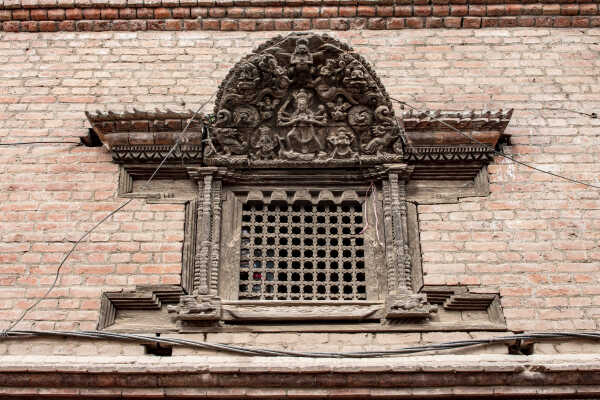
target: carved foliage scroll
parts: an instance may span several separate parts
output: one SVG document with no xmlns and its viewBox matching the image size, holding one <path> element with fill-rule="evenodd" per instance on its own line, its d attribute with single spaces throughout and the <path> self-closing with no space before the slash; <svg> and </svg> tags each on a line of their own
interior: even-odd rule
<svg viewBox="0 0 600 400">
<path fill-rule="evenodd" d="M 402 160 L 402 144 L 400 140 L 400 126 L 394 115 L 390 100 L 382 84 L 366 61 L 347 46 L 326 35 L 292 34 L 284 38 L 280 36 L 269 41 L 238 63 L 230 72 L 220 87 L 215 106 L 216 122 L 204 154 L 206 161 L 214 165 L 251 165 L 267 167 L 282 167 L 312 165 L 329 166 L 369 164 Z"/>
</svg>

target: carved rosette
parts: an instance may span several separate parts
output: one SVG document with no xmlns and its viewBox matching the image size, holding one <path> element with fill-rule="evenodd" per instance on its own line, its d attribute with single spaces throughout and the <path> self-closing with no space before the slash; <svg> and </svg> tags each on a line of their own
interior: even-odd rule
<svg viewBox="0 0 600 400">
<path fill-rule="evenodd" d="M 403 157 L 400 126 L 394 115 L 390 100 L 382 84 L 366 61 L 347 46 L 326 35 L 293 33 L 284 38 L 279 36 L 269 41 L 241 60 L 230 72 L 221 85 L 216 101 L 215 111 L 216 121 L 205 149 L 205 161 L 210 165 L 237 166 L 252 166 L 277 168 L 311 166 L 349 166 L 401 161 Z"/>
</svg>

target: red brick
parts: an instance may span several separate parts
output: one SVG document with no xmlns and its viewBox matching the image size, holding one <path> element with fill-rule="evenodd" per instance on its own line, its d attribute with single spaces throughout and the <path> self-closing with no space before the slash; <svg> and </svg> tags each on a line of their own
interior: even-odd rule
<svg viewBox="0 0 600 400">
<path fill-rule="evenodd" d="M 219 20 L 213 19 L 203 19 L 202 22 L 202 30 L 219 30 Z"/>
<path fill-rule="evenodd" d="M 572 23 L 572 18 L 567 16 L 557 16 L 555 17 L 554 18 L 554 27 L 564 28 L 566 27 L 570 27 Z"/>
<path fill-rule="evenodd" d="M 283 8 L 281 7 L 266 7 L 265 10 L 265 16 L 268 18 L 279 18 L 283 16 Z"/>
<path fill-rule="evenodd" d="M 129 29 L 129 21 L 125 20 L 115 20 L 112 25 L 112 29 L 116 31 L 128 31 Z"/>
<path fill-rule="evenodd" d="M 328 18 L 337 17 L 338 15 L 338 7 L 322 7 L 320 12 L 320 16 L 324 18 Z"/>
<path fill-rule="evenodd" d="M 208 9 L 206 8 L 198 7 L 194 7 L 190 9 L 191 13 L 191 18 L 198 18 L 198 17 L 202 18 L 206 18 L 208 15 Z"/>
<path fill-rule="evenodd" d="M 111 31 L 112 27 L 112 21 L 107 21 L 97 20 L 99 21 L 94 21 L 93 26 L 93 30 L 97 32 Z"/>
<path fill-rule="evenodd" d="M 412 6 L 395 6 L 394 12 L 395 16 L 402 17 L 411 17 L 413 14 L 413 10 Z"/>
<path fill-rule="evenodd" d="M 478 16 L 482 17 L 486 15 L 486 10 L 485 6 L 477 5 L 469 5 L 469 16 Z"/>
<path fill-rule="evenodd" d="M 451 5 L 450 8 L 450 15 L 453 16 L 464 16 L 468 15 L 468 6 L 464 5 Z"/>
<path fill-rule="evenodd" d="M 43 9 L 34 9 L 30 11 L 30 16 L 32 20 L 37 20 L 39 21 L 48 19 L 47 10 Z"/>
<path fill-rule="evenodd" d="M 376 7 L 372 6 L 358 6 L 357 9 L 357 15 L 361 17 L 371 17 L 376 15 Z"/>
<path fill-rule="evenodd" d="M 377 6 L 376 12 L 378 17 L 392 17 L 394 14 L 394 7 L 392 6 Z"/>
<path fill-rule="evenodd" d="M 432 8 L 429 6 L 414 6 L 414 7 L 413 11 L 415 16 L 424 17 L 426 17 L 432 15 Z"/>
<path fill-rule="evenodd" d="M 292 28 L 295 30 L 303 31 L 304 30 L 309 30 L 311 29 L 311 25 L 310 20 L 306 19 L 296 19 L 292 21 Z"/>
<path fill-rule="evenodd" d="M 536 3 L 538 4 L 523 4 L 522 9 L 522 15 L 541 15 L 543 10 L 542 9 L 542 4 Z"/>
<path fill-rule="evenodd" d="M 425 27 L 424 26 L 424 19 L 422 18 L 413 17 L 411 18 L 406 18 L 406 26 L 409 28 L 416 29 Z"/>
<path fill-rule="evenodd" d="M 284 7 L 282 11 L 282 13 L 283 17 L 288 18 L 297 18 L 301 17 L 302 13 L 302 9 L 299 7 Z"/>
<path fill-rule="evenodd" d="M 249 7 L 245 9 L 245 14 L 246 18 L 264 18 L 265 16 L 265 8 L 261 7 Z"/>
<path fill-rule="evenodd" d="M 221 18 L 225 16 L 226 14 L 226 9 L 224 8 L 214 7 L 216 8 L 210 8 L 208 11 L 208 13 L 209 17 L 214 18 Z"/>
<path fill-rule="evenodd" d="M 171 18 L 171 10 L 163 7 L 164 8 L 158 8 L 154 9 L 153 17 L 156 19 L 164 19 Z"/>
<path fill-rule="evenodd" d="M 590 26 L 590 17 L 579 16 L 577 17 L 573 17 L 572 26 L 578 28 L 586 28 Z"/>
<path fill-rule="evenodd" d="M 496 4 L 498 5 L 487 5 L 486 15 L 491 17 L 494 16 L 502 16 L 506 15 L 506 12 L 505 5 L 501 4 Z"/>
<path fill-rule="evenodd" d="M 271 31 L 275 30 L 275 27 L 274 20 L 270 19 L 258 19 L 257 22 L 256 29 L 259 31 Z"/>
<path fill-rule="evenodd" d="M 482 19 L 482 28 L 487 28 L 498 27 L 498 18 L 490 17 L 485 17 L 483 18 Z"/>
<path fill-rule="evenodd" d="M 229 19 L 222 19 L 220 23 L 220 29 L 224 31 L 234 31 L 238 29 L 238 22 L 237 20 Z"/>
<path fill-rule="evenodd" d="M 466 28 L 480 28 L 481 26 L 481 18 L 477 17 L 465 17 L 463 20 L 463 27 Z"/>
<path fill-rule="evenodd" d="M 75 21 L 69 20 L 67 21 L 62 21 L 58 23 L 58 30 L 61 31 L 75 31 Z"/>
<path fill-rule="evenodd" d="M 442 17 L 450 15 L 450 11 L 448 6 L 443 6 L 437 5 L 433 7 L 433 16 L 440 17 Z"/>
<path fill-rule="evenodd" d="M 600 17 L 599 17 L 593 16 L 595 17 L 590 17 L 590 27 L 600 27 Z"/>
<path fill-rule="evenodd" d="M 559 15 L 560 13 L 560 8 L 561 8 L 560 4 L 544 4 L 542 7 L 542 14 L 545 15 Z"/>
<path fill-rule="evenodd" d="M 390 29 L 401 29 L 405 28 L 405 20 L 402 18 L 389 18 L 387 22 L 387 28 Z"/>
<path fill-rule="evenodd" d="M 66 19 L 71 20 L 79 20 L 83 19 L 83 15 L 82 10 L 77 8 L 72 8 L 74 9 L 67 9 L 65 12 L 66 15 Z"/>
<path fill-rule="evenodd" d="M 583 15 L 594 15 L 598 14 L 598 5 L 596 4 L 579 4 L 580 14 Z"/>
<path fill-rule="evenodd" d="M 506 28 L 509 27 L 516 27 L 518 26 L 517 17 L 503 17 L 498 19 L 498 27 Z"/>
<path fill-rule="evenodd" d="M 107 8 L 101 10 L 101 18 L 104 19 L 118 19 L 119 15 L 118 10 L 113 8 Z"/>
<path fill-rule="evenodd" d="M 9 22 L 4 22 L 2 23 L 2 27 L 3 31 L 8 32 L 19 32 L 20 28 L 20 23 L 16 21 L 7 21 Z"/>
<path fill-rule="evenodd" d="M 16 10 L 12 11 L 12 19 L 15 20 L 29 20 L 30 18 L 30 11 L 25 9 L 18 9 L 20 10 Z"/>
<path fill-rule="evenodd" d="M 301 12 L 301 16 L 304 18 L 311 18 L 318 17 L 319 15 L 319 11 L 320 11 L 319 7 L 302 7 Z"/>
<path fill-rule="evenodd" d="M 535 17 L 535 26 L 538 27 L 552 27 L 553 23 L 553 17 Z"/>
<path fill-rule="evenodd" d="M 350 24 L 347 19 L 343 18 L 335 18 L 330 20 L 330 29 L 344 31 L 349 29 L 350 28 Z"/>
<path fill-rule="evenodd" d="M 9 10 L 0 10 L 0 21 L 10 21 L 12 18 L 12 12 Z"/>
<path fill-rule="evenodd" d="M 99 9 L 91 8 L 89 9 L 83 9 L 82 11 L 84 20 L 85 19 L 99 19 L 101 14 Z"/>
<path fill-rule="evenodd" d="M 275 26 L 275 30 L 279 30 L 286 31 L 292 30 L 292 20 L 288 19 L 278 19 L 274 21 Z"/>
<path fill-rule="evenodd" d="M 339 15 L 342 17 L 352 17 L 356 16 L 356 8 L 354 7 L 340 7 L 339 10 Z"/>
<path fill-rule="evenodd" d="M 183 26 L 183 22 L 179 19 L 169 19 L 165 21 L 165 30 L 170 31 L 178 31 L 182 30 Z"/>
<path fill-rule="evenodd" d="M 48 10 L 48 19 L 51 20 L 57 20 L 57 21 L 66 19 L 65 18 L 65 10 L 63 9 L 52 9 Z"/>
<path fill-rule="evenodd" d="M 367 21 L 367 27 L 368 29 L 377 30 L 382 30 L 386 28 L 386 22 L 384 18 L 369 18 Z"/>
<path fill-rule="evenodd" d="M 240 7 L 232 7 L 227 9 L 227 16 L 230 18 L 242 18 L 244 15 L 244 9 Z"/>
<path fill-rule="evenodd" d="M 201 22 L 198 20 L 194 19 L 194 20 L 193 20 L 188 19 L 184 20 L 183 30 L 189 31 L 200 30 L 201 28 Z"/>
<path fill-rule="evenodd" d="M 148 29 L 147 21 L 139 20 L 132 20 L 134 21 L 129 21 L 129 30 L 134 31 L 144 31 Z"/>
<path fill-rule="evenodd" d="M 527 16 L 522 16 L 517 18 L 517 22 L 518 26 L 523 27 L 530 27 L 535 26 L 535 17 Z"/>
<path fill-rule="evenodd" d="M 243 20 L 239 20 L 239 30 L 244 31 L 255 31 L 256 29 L 256 20 L 252 19 L 241 19 Z"/>
<path fill-rule="evenodd" d="M 39 31 L 39 27 L 38 22 L 30 21 L 25 21 L 21 23 L 21 29 L 26 32 L 37 32 Z"/>
<path fill-rule="evenodd" d="M 579 13 L 580 8 L 579 4 L 561 4 L 560 7 L 560 14 L 563 15 L 578 15 Z"/>
<path fill-rule="evenodd" d="M 444 26 L 444 20 L 445 19 L 436 17 L 426 18 L 426 28 L 436 29 L 437 28 L 443 28 Z"/>
<path fill-rule="evenodd" d="M 461 27 L 462 19 L 461 17 L 447 17 L 443 19 L 444 21 L 444 27 L 449 28 L 459 28 Z"/>
<path fill-rule="evenodd" d="M 330 19 L 326 18 L 318 18 L 312 20 L 313 24 L 313 29 L 317 29 L 324 30 L 330 29 Z"/>
<path fill-rule="evenodd" d="M 190 8 L 184 7 L 177 7 L 172 9 L 172 17 L 176 19 L 179 19 L 190 18 Z"/>
<path fill-rule="evenodd" d="M 39 30 L 42 32 L 56 32 L 58 28 L 58 26 L 56 22 L 52 21 L 41 21 L 39 24 Z"/>
</svg>

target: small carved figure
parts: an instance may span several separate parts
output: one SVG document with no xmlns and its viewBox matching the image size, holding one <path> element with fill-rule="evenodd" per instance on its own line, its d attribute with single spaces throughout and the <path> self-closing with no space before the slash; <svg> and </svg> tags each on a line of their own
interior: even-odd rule
<svg viewBox="0 0 600 400">
<path fill-rule="evenodd" d="M 313 64 L 313 56 L 310 52 L 308 46 L 308 38 L 298 38 L 296 42 L 296 46 L 293 54 L 291 55 L 290 60 L 291 68 L 293 68 L 291 72 L 303 72 L 308 71 Z"/>
<path fill-rule="evenodd" d="M 257 141 L 253 147 L 255 151 L 251 156 L 252 158 L 257 159 L 275 159 L 276 157 L 275 148 L 276 150 L 277 145 L 272 138 L 271 129 L 267 126 L 261 126 L 259 129 L 259 136 Z"/>
<path fill-rule="evenodd" d="M 272 99 L 271 96 L 265 96 L 262 101 L 258 102 L 258 106 L 260 110 L 261 119 L 264 121 L 270 119 L 274 116 L 274 111 L 279 103 L 279 99 Z"/>
<path fill-rule="evenodd" d="M 247 146 L 246 141 L 241 138 L 239 133 L 237 129 L 233 128 L 216 128 L 215 131 L 216 138 L 220 144 L 222 148 L 225 155 L 240 154 L 244 154 L 246 150 Z"/>
<path fill-rule="evenodd" d="M 357 153 L 351 148 L 351 145 L 354 140 L 354 136 L 348 128 L 342 126 L 336 129 L 326 140 L 333 146 L 333 150 L 330 155 L 329 159 L 340 158 L 349 158 L 356 157 Z"/>
<path fill-rule="evenodd" d="M 244 62 L 239 66 L 239 70 L 238 81 L 237 86 L 238 90 L 243 91 L 252 90 L 256 88 L 260 80 L 260 75 L 258 69 L 252 63 L 248 62 Z"/>
<path fill-rule="evenodd" d="M 235 126 L 244 127 L 256 127 L 259 122 L 259 113 L 257 109 L 250 105 L 240 105 L 234 110 L 233 117 L 233 121 Z"/>
<path fill-rule="evenodd" d="M 277 123 L 283 127 L 292 126 L 286 137 L 290 151 L 302 154 L 317 153 L 323 150 L 323 146 L 319 138 L 316 133 L 315 126 L 326 126 L 327 122 L 327 116 L 323 105 L 319 105 L 318 111 L 314 112 L 309 108 L 312 95 L 304 89 L 300 89 L 290 97 L 286 101 L 280 109 L 278 113 Z M 296 109 L 291 114 L 285 111 L 291 101 L 291 97 L 294 97 Z M 293 152 L 288 155 L 293 157 Z"/>
<path fill-rule="evenodd" d="M 347 111 L 352 107 L 351 104 L 345 101 L 343 96 L 338 95 L 336 99 L 336 103 L 327 103 L 327 105 L 330 109 L 331 114 L 334 121 L 344 121 L 347 116 Z"/>
<path fill-rule="evenodd" d="M 367 87 L 367 82 L 366 75 L 364 69 L 361 64 L 357 60 L 353 60 L 346 68 L 344 72 L 343 84 L 352 92 L 357 93 L 363 90 Z"/>
<path fill-rule="evenodd" d="M 367 154 L 377 154 L 384 153 L 385 151 L 392 142 L 394 138 L 393 133 L 393 127 L 388 125 L 376 125 L 372 127 L 373 137 L 370 141 L 362 146 L 363 151 Z"/>
</svg>

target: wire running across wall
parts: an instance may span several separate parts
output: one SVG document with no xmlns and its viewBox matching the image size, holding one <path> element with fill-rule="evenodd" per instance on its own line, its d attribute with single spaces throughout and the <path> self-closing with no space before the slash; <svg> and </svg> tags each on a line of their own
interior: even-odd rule
<svg viewBox="0 0 600 400">
<path fill-rule="evenodd" d="M 0 337 L 0 341 L 4 339 L 23 339 L 35 337 L 51 337 L 110 340 L 132 342 L 142 344 L 156 344 L 192 348 L 252 356 L 277 357 L 341 358 L 379 358 L 466 348 L 476 346 L 486 346 L 498 344 L 532 343 L 553 340 L 569 341 L 578 340 L 600 340 L 600 331 L 576 332 L 537 332 L 517 334 L 481 339 L 472 339 L 398 348 L 398 349 L 357 352 L 310 352 L 279 350 L 264 348 L 256 348 L 175 338 L 167 338 L 144 335 L 94 331 L 53 331 L 19 330 L 9 332 Z"/>
</svg>

